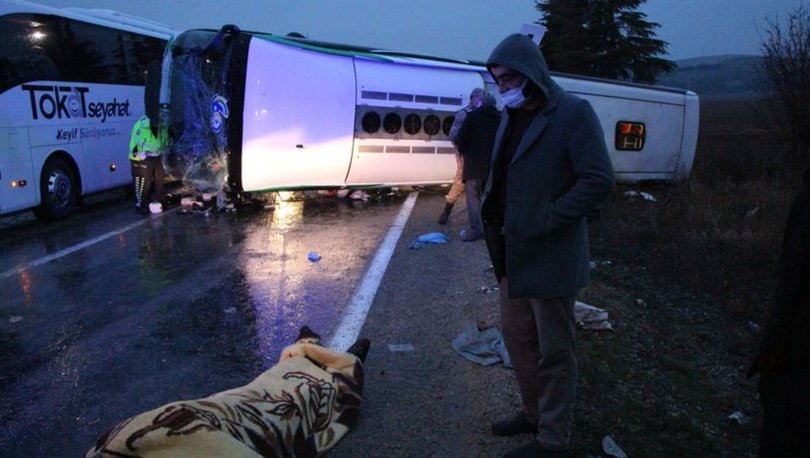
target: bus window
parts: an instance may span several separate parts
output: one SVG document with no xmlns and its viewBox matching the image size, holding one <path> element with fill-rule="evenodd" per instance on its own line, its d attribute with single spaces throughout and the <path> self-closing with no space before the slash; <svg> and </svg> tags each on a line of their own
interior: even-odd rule
<svg viewBox="0 0 810 458">
<path fill-rule="evenodd" d="M 72 78 L 79 81 L 87 81 L 111 83 L 127 83 L 127 71 L 125 59 L 126 53 L 122 34 L 113 29 L 77 21 L 68 21 L 65 46 L 68 48 L 63 56 L 72 62 L 71 67 L 73 71 Z"/>
<path fill-rule="evenodd" d="M 12 87 L 25 82 L 40 80 L 60 80 L 60 73 L 57 66 L 49 57 L 52 48 L 58 41 L 56 24 L 58 20 L 49 16 L 26 14 L 13 14 L 0 17 L 0 34 L 5 42 L 0 49 L 0 93 Z"/>
</svg>

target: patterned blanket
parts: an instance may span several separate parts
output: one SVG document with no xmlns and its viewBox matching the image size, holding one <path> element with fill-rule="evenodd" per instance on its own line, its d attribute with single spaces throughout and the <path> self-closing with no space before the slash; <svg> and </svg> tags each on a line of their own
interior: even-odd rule
<svg viewBox="0 0 810 458">
<path fill-rule="evenodd" d="M 93 448 L 87 452 L 86 457 L 233 457 L 318 456 L 333 447 L 346 433 L 358 417 L 364 379 L 362 362 L 368 349 L 368 340 L 362 339 L 346 353 L 335 352 L 319 345 L 319 337 L 304 327 L 298 342 L 283 350 L 279 363 L 245 386 L 214 394 L 204 399 L 174 402 L 130 418 L 115 426 L 101 437 Z"/>
</svg>

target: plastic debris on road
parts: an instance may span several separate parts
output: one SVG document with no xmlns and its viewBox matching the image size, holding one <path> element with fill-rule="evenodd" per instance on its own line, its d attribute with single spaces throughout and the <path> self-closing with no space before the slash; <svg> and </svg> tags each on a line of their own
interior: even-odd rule
<svg viewBox="0 0 810 458">
<path fill-rule="evenodd" d="M 610 435 L 608 435 L 603 438 L 602 443 L 603 450 L 608 456 L 616 458 L 627 458 L 627 456 Z"/>
<path fill-rule="evenodd" d="M 480 286 L 479 291 L 485 294 L 488 294 L 499 291 L 499 287 L 497 286 Z"/>
<path fill-rule="evenodd" d="M 604 310 L 584 303 L 576 300 L 575 305 L 575 319 L 578 325 L 585 329 L 596 330 L 607 330 L 614 331 L 612 325 L 608 320 L 608 312 Z"/>
<path fill-rule="evenodd" d="M 308 259 L 312 262 L 316 262 L 320 260 L 322 258 L 321 257 L 318 253 L 313 251 L 308 254 Z"/>
<path fill-rule="evenodd" d="M 162 212 L 163 211 L 163 207 L 161 203 L 157 202 L 153 202 L 149 204 L 149 211 L 153 214 L 157 214 Z"/>
<path fill-rule="evenodd" d="M 443 233 L 439 232 L 429 232 L 431 233 L 422 234 L 416 239 L 411 242 L 408 249 L 418 249 L 428 244 L 441 244 L 446 243 L 450 240 L 448 236 Z"/>
<path fill-rule="evenodd" d="M 507 367 L 512 367 L 500 330 L 496 327 L 490 327 L 482 329 L 477 325 L 470 325 L 461 332 L 451 343 L 451 348 L 457 352 L 466 359 L 475 363 L 486 366 L 494 365 L 502 362 Z"/>
<path fill-rule="evenodd" d="M 728 416 L 728 418 L 736 422 L 737 424 L 742 425 L 746 423 L 746 420 L 742 412 L 738 411 L 734 412 Z"/>
<path fill-rule="evenodd" d="M 657 199 L 651 194 L 646 192 L 640 191 L 642 192 L 636 191 L 625 191 L 624 196 L 630 199 L 641 199 L 653 202 L 657 202 Z"/>
<path fill-rule="evenodd" d="M 410 352 L 414 351 L 414 349 L 413 345 L 409 343 L 404 343 L 406 344 L 388 344 L 389 351 L 392 352 Z"/>
<path fill-rule="evenodd" d="M 13 324 L 24 320 L 22 316 L 11 316 L 9 319 L 9 323 Z"/>
</svg>

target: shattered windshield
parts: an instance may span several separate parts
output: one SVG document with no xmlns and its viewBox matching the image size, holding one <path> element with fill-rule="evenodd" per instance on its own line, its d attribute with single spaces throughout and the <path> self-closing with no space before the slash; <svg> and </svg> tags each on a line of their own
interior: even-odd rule
<svg viewBox="0 0 810 458">
<path fill-rule="evenodd" d="M 228 135 L 230 124 L 230 104 L 228 98 L 231 91 L 231 79 L 229 73 L 232 50 L 221 32 L 196 30 L 184 33 L 175 38 L 169 45 L 171 64 L 168 76 L 170 90 L 168 119 L 174 142 L 165 160 L 167 169 L 171 174 L 200 191 L 222 190 L 226 187 L 228 176 Z"/>
</svg>

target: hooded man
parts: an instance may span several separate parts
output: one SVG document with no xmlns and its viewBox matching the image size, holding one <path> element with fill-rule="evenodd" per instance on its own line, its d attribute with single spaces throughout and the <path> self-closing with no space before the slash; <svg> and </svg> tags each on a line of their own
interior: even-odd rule
<svg viewBox="0 0 810 458">
<path fill-rule="evenodd" d="M 605 199 L 613 187 L 613 171 L 599 120 L 588 101 L 568 93 L 553 81 L 539 48 L 526 35 L 514 34 L 504 39 L 491 53 L 486 66 L 497 84 L 506 108 L 497 132 L 490 171 L 482 198 L 482 217 L 487 245 L 500 288 L 500 312 L 504 341 L 513 364 L 522 400 L 522 410 L 512 417 L 492 424 L 494 435 L 536 434 L 535 440 L 510 452 L 505 456 L 564 456 L 570 452 L 577 376 L 574 306 L 576 293 L 589 282 L 589 251 L 586 215 Z"/>
</svg>

